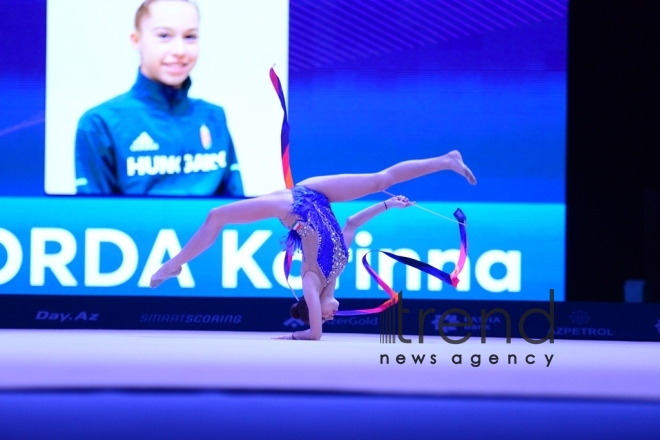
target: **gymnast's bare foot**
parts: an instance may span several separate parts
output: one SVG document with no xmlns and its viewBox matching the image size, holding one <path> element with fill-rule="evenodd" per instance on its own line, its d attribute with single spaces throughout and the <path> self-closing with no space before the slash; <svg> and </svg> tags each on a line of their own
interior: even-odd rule
<svg viewBox="0 0 660 440">
<path fill-rule="evenodd" d="M 152 277 L 150 281 L 150 287 L 154 288 L 158 286 L 163 282 L 169 278 L 178 276 L 181 272 L 181 266 L 179 266 L 173 270 L 169 267 L 168 263 L 163 264 L 163 265 Z"/>
<path fill-rule="evenodd" d="M 446 155 L 452 159 L 453 164 L 451 165 L 451 169 L 457 173 L 463 176 L 467 179 L 470 184 L 475 185 L 477 184 L 477 179 L 469 168 L 463 163 L 462 157 L 459 151 L 453 150 Z"/>
</svg>

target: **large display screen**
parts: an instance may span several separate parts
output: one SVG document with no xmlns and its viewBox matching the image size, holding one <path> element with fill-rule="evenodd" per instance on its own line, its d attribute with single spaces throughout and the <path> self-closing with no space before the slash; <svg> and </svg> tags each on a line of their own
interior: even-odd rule
<svg viewBox="0 0 660 440">
<path fill-rule="evenodd" d="M 409 298 L 547 300 L 551 288 L 557 301 L 564 301 L 567 17 L 567 1 L 497 1 L 416 0 L 306 1 L 300 0 L 198 1 L 200 28 L 186 39 L 199 45 L 189 89 L 167 95 L 139 74 L 149 52 L 131 40 L 139 1 L 87 2 L 80 0 L 4 0 L 0 31 L 5 62 L 0 71 L 4 85 L 0 100 L 0 293 L 72 295 L 161 295 L 195 297 L 291 297 L 282 269 L 284 254 L 280 243 L 286 231 L 276 219 L 226 227 L 213 247 L 184 267 L 180 276 L 150 290 L 149 278 L 170 255 L 177 252 L 200 226 L 211 208 L 284 188 L 280 140 L 283 112 L 268 73 L 273 64 L 283 85 L 290 125 L 290 165 L 295 182 L 318 175 L 376 172 L 399 161 L 435 157 L 457 148 L 478 179 L 476 187 L 454 172 L 440 172 L 392 187 L 390 192 L 407 196 L 425 210 L 412 207 L 380 214 L 360 229 L 351 247 L 348 267 L 339 279 L 336 298 L 386 298 L 360 262 L 365 253 L 380 277 Z M 451 272 L 459 256 L 458 226 L 427 211 L 450 217 L 458 207 L 467 215 L 468 258 L 457 289 L 369 250 L 390 250 Z M 375 193 L 361 200 L 333 205 L 340 224 L 357 211 L 390 197 Z M 240 173 L 240 191 L 229 191 L 222 181 L 207 183 L 210 175 Z M 133 101 L 135 90 L 161 102 L 168 117 Z M 299 255 L 288 282 L 300 292 Z M 96 178 L 106 183 L 91 191 L 81 189 Z M 176 28 L 180 15 L 168 16 Z M 91 162 L 95 171 L 82 175 Z M 182 103 L 202 110 L 176 107 Z"/>
</svg>

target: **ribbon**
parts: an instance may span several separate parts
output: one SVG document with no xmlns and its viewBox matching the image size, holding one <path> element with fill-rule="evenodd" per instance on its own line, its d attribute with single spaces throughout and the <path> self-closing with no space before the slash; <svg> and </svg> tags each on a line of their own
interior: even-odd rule
<svg viewBox="0 0 660 440">
<path fill-rule="evenodd" d="M 288 121 L 285 99 L 280 80 L 272 67 L 269 72 L 271 81 L 279 98 L 284 113 L 281 134 L 281 156 L 283 172 L 286 188 L 290 189 L 294 187 L 290 163 L 289 135 L 290 127 Z"/>
<path fill-rule="evenodd" d="M 289 137 L 290 127 L 288 121 L 285 98 L 280 80 L 272 67 L 269 72 L 269 74 L 272 83 L 279 98 L 283 111 L 283 121 L 281 131 L 281 157 L 284 179 L 286 188 L 290 189 L 294 187 L 290 163 L 290 152 Z M 288 245 L 285 252 L 284 265 L 284 270 L 287 284 L 297 301 L 300 300 L 288 281 L 293 259 L 293 251 Z"/>
<path fill-rule="evenodd" d="M 468 249 L 466 227 L 467 220 L 465 215 L 460 208 L 455 211 L 454 216 L 459 223 L 460 241 L 460 245 L 459 258 L 455 268 L 450 274 L 421 261 L 411 258 L 402 256 L 386 251 L 377 251 L 399 262 L 417 269 L 456 287 L 460 281 L 458 276 L 463 269 L 467 256 Z M 362 257 L 362 264 L 374 280 L 383 288 L 390 298 L 378 307 L 368 309 L 341 311 L 336 311 L 335 316 L 353 316 L 378 313 L 398 303 L 398 294 L 389 286 L 382 279 L 370 265 L 367 261 L 367 254 Z"/>
</svg>

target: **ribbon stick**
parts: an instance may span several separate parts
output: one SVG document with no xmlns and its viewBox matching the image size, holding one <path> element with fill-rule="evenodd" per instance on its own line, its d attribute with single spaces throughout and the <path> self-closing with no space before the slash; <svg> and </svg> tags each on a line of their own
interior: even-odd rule
<svg viewBox="0 0 660 440">
<path fill-rule="evenodd" d="M 269 72 L 271 81 L 279 98 L 284 113 L 281 134 L 281 155 L 284 178 L 285 184 L 287 189 L 291 189 L 294 185 L 293 180 L 290 163 L 290 154 L 289 135 L 290 127 L 288 121 L 285 99 L 280 80 L 272 67 Z"/>
<path fill-rule="evenodd" d="M 430 213 L 444 219 L 455 223 L 462 224 L 462 222 L 461 221 L 457 221 L 450 218 L 437 213 L 421 206 L 415 203 L 415 204 L 410 205 L 412 206 Z M 396 196 L 396 195 L 385 190 L 381 192 L 394 197 Z M 467 222 L 463 224 L 467 225 Z"/>
<path fill-rule="evenodd" d="M 456 287 L 460 281 L 458 276 L 462 271 L 466 261 L 468 248 L 467 235 L 465 225 L 468 222 L 465 215 L 460 208 L 455 211 L 454 216 L 459 224 L 460 240 L 460 248 L 458 261 L 454 270 L 449 274 L 426 263 L 415 259 L 398 255 L 390 252 L 382 251 L 378 251 L 399 262 L 417 269 L 441 280 L 446 283 Z M 371 276 L 385 291 L 391 297 L 380 306 L 370 309 L 339 311 L 334 314 L 337 316 L 352 316 L 378 313 L 397 303 L 398 301 L 398 295 L 393 289 L 384 282 L 368 263 L 366 257 L 368 254 L 362 258 L 363 265 Z"/>
</svg>

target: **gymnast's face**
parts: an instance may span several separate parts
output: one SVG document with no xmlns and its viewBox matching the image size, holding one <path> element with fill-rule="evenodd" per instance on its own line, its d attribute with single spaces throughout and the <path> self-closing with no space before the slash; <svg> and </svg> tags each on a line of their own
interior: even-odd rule
<svg viewBox="0 0 660 440">
<path fill-rule="evenodd" d="M 165 0 L 152 3 L 149 7 L 149 13 L 142 18 L 138 29 L 131 36 L 132 42 L 140 54 L 141 62 L 141 71 L 146 77 L 170 86 L 179 87 L 188 77 L 197 60 L 199 51 L 198 40 L 199 14 L 195 5 L 184 1 Z"/>
<path fill-rule="evenodd" d="M 339 303 L 334 297 L 326 299 L 322 299 L 321 303 L 322 319 L 326 321 L 334 319 L 334 316 L 337 311 L 339 306 Z"/>
</svg>

